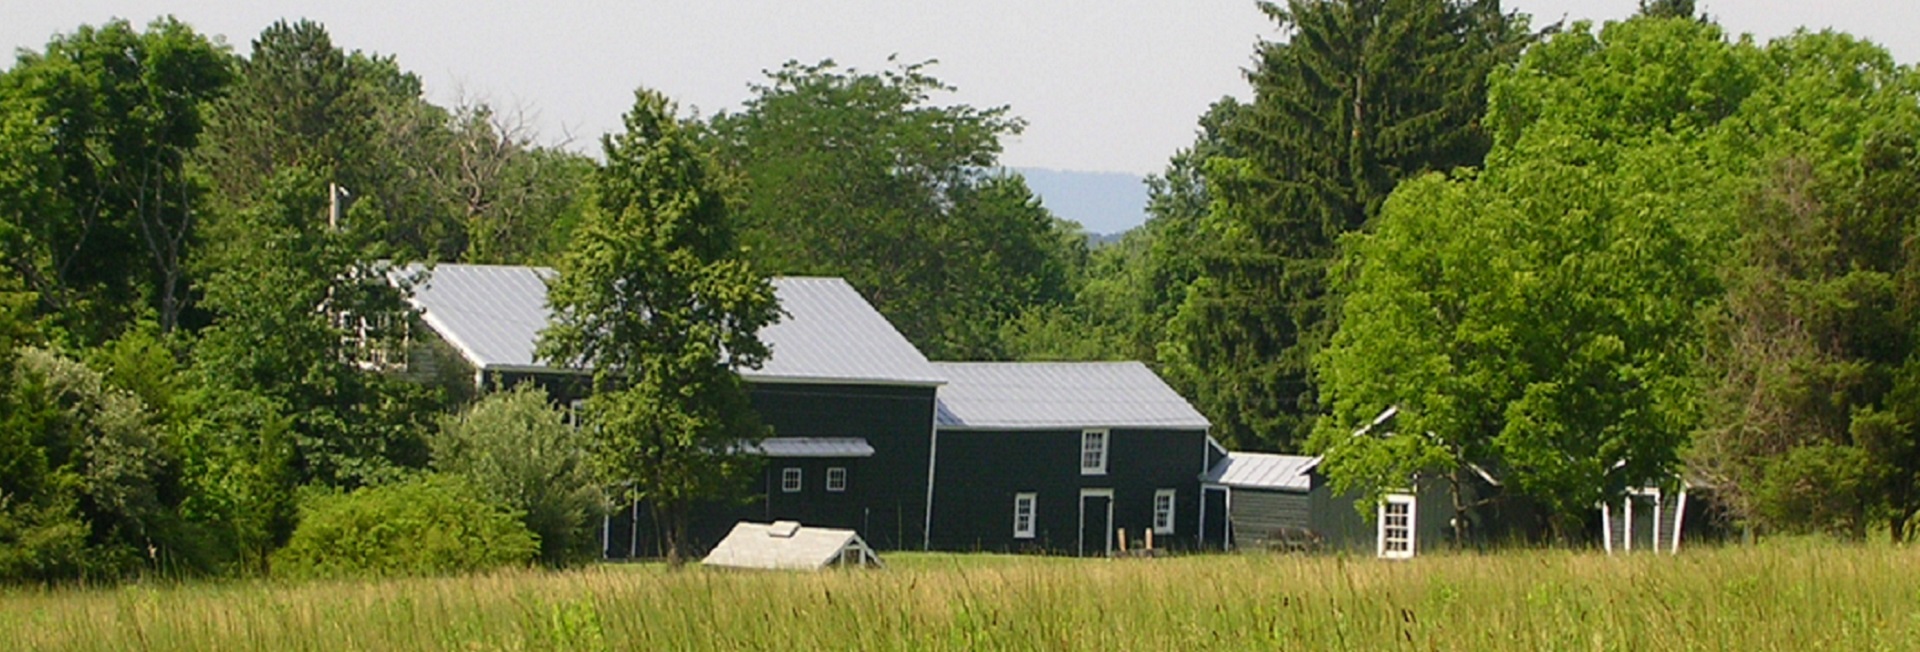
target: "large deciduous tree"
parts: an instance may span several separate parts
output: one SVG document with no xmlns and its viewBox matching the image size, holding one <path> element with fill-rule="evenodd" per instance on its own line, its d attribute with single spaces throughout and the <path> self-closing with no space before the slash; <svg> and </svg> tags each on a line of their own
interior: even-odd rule
<svg viewBox="0 0 1920 652">
<path fill-rule="evenodd" d="M 1070 252 L 1060 250 L 1056 223 L 1022 182 L 995 171 L 1002 137 L 1019 133 L 1024 124 L 1005 109 L 933 104 L 933 95 L 952 91 L 918 63 L 876 73 L 843 68 L 829 61 L 811 65 L 792 62 L 773 72 L 741 112 L 717 115 L 710 123 L 721 157 L 742 184 L 741 237 L 755 263 L 772 273 L 841 276 L 862 292 L 906 337 L 931 356 L 962 359 L 1004 357 L 996 327 L 1029 306 L 1066 301 Z"/>
<path fill-rule="evenodd" d="M 753 465 L 745 447 L 767 432 L 751 408 L 738 368 L 759 366 L 770 353 L 757 332 L 778 319 L 778 306 L 768 279 L 745 260 L 705 154 L 675 114 L 675 106 L 659 92 L 641 89 L 624 119 L 625 131 L 602 138 L 605 163 L 594 175 L 595 202 L 561 260 L 547 297 L 555 318 L 541 336 L 539 355 L 554 365 L 591 368 L 595 393 L 587 405 L 595 456 L 610 482 L 627 484 L 624 498 L 647 502 L 664 534 L 664 555 L 677 565 L 684 549 L 688 508 L 696 501 L 722 499 L 742 490 Z"/>
<path fill-rule="evenodd" d="M 1292 0 L 1260 6 L 1286 33 L 1286 40 L 1260 43 L 1249 76 L 1255 99 L 1227 125 L 1223 138 L 1234 156 L 1213 159 L 1205 171 L 1213 201 L 1197 251 L 1199 272 L 1171 327 L 1165 362 L 1176 382 L 1190 389 L 1225 441 L 1247 447 L 1292 449 L 1304 439 L 1321 407 L 1310 378 L 1309 360 L 1331 334 L 1338 303 L 1324 284 L 1340 235 L 1366 225 L 1398 181 L 1427 172 L 1479 165 L 1490 141 L 1482 126 L 1487 72 L 1513 59 L 1528 39 L 1524 19 L 1502 12 L 1497 0 Z"/>
<path fill-rule="evenodd" d="M 182 23 L 166 17 L 137 32 L 123 20 L 55 37 L 44 52 L 23 52 L 13 69 L 0 76 L 0 120 L 6 121 L 6 154 L 0 179 L 0 254 L 78 340 L 89 345 L 116 336 L 145 308 L 155 312 L 164 331 L 176 326 L 188 300 L 188 263 L 200 217 L 203 188 L 187 173 L 187 159 L 201 136 L 203 106 L 223 92 L 231 76 L 227 53 Z"/>
</svg>

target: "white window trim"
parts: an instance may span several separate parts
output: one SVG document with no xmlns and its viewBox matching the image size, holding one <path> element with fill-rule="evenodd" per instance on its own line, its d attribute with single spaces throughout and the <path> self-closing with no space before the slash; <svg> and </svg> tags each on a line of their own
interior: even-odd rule
<svg viewBox="0 0 1920 652">
<path fill-rule="evenodd" d="M 1176 522 L 1177 493 L 1175 489 L 1158 489 L 1154 495 L 1154 517 L 1153 530 L 1155 534 L 1174 534 Z M 1160 509 L 1163 500 L 1165 505 L 1165 522 L 1162 524 Z"/>
<path fill-rule="evenodd" d="M 568 404 L 566 414 L 566 419 L 567 424 L 575 429 L 579 429 L 584 421 L 583 417 L 586 403 L 585 399 L 571 399 Z"/>
<path fill-rule="evenodd" d="M 1415 495 L 1404 493 L 1393 493 L 1385 495 L 1379 504 L 1376 525 L 1377 556 L 1381 558 L 1396 559 L 1407 559 L 1413 557 L 1417 547 L 1417 501 Z M 1401 550 L 1388 550 L 1388 537 L 1387 513 L 1389 505 L 1406 505 L 1406 521 L 1404 525 L 1406 546 Z"/>
<path fill-rule="evenodd" d="M 1015 493 L 1013 512 L 1013 536 L 1017 539 L 1031 539 L 1035 537 L 1037 520 L 1037 494 L 1031 492 Z M 1025 527 L 1022 529 L 1021 516 L 1021 507 L 1024 502 L 1027 511 Z"/>
<path fill-rule="evenodd" d="M 1111 434 L 1109 429 L 1088 429 L 1082 431 L 1079 449 L 1081 475 L 1106 475 L 1111 449 Z M 1099 444 L 1097 465 L 1088 465 L 1089 450 L 1088 443 L 1092 440 L 1097 440 Z"/>
<path fill-rule="evenodd" d="M 847 487 L 847 471 L 846 467 L 829 467 L 826 472 L 825 486 L 827 491 L 837 493 L 846 491 Z"/>
<path fill-rule="evenodd" d="M 782 472 L 781 491 L 784 493 L 797 493 L 801 491 L 803 487 L 803 476 L 802 469 L 795 467 L 785 467 Z"/>
</svg>

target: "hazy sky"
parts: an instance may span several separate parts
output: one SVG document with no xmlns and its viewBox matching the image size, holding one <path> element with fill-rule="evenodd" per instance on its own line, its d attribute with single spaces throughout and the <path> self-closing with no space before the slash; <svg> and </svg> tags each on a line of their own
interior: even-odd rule
<svg viewBox="0 0 1920 652">
<path fill-rule="evenodd" d="M 1006 165 L 1143 174 L 1160 170 L 1170 154 L 1191 141 L 1195 118 L 1220 95 L 1249 96 L 1242 74 L 1256 40 L 1278 35 L 1251 0 L 977 0 L 933 2 L 922 0 L 534 0 L 342 0 L 286 2 L 259 0 L 0 0 L 0 47 L 40 49 L 54 33 L 120 16 L 141 23 L 169 12 L 204 33 L 222 36 L 242 54 L 262 28 L 279 18 L 309 18 L 324 23 L 340 47 L 396 55 L 402 67 L 422 75 L 432 100 L 447 105 L 461 94 L 537 111 L 540 132 L 552 141 L 570 133 L 583 148 L 618 123 L 636 85 L 652 86 L 705 113 L 737 106 L 764 71 L 792 58 L 809 62 L 827 58 L 862 69 L 883 68 L 890 53 L 905 61 L 940 60 L 932 74 L 960 89 L 950 100 L 981 106 L 1009 105 L 1030 123 L 1026 133 L 1006 143 Z M 1838 28 L 1886 45 L 1902 63 L 1920 58 L 1920 3 L 1913 0 L 1700 0 L 1700 6 L 1730 30 L 1771 38 L 1801 26 Z M 1633 13 L 1637 0 L 1507 0 L 1506 7 L 1534 15 L 1536 24 L 1567 18 L 1618 19 Z"/>
</svg>

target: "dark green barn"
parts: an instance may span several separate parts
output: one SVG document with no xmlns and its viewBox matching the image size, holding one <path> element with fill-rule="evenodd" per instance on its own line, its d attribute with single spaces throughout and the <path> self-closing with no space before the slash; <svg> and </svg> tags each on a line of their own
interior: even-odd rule
<svg viewBox="0 0 1920 652">
<path fill-rule="evenodd" d="M 940 389 L 931 539 L 934 547 L 959 550 L 1034 551 L 1089 555 L 1142 549 L 1150 536 L 1156 549 L 1192 548 L 1199 543 L 1199 477 L 1223 452 L 1208 436 L 1209 422 L 1142 363 L 939 363 L 934 364 L 948 384 Z"/>
<path fill-rule="evenodd" d="M 786 317 L 759 333 L 773 353 L 762 369 L 743 371 L 755 408 L 774 434 L 757 449 L 767 460 L 751 501 L 697 509 L 692 533 L 697 544 L 715 543 L 739 520 L 795 520 L 814 526 L 851 529 L 876 548 L 922 548 L 926 543 L 935 395 L 945 378 L 844 280 L 831 278 L 777 278 L 772 281 Z M 584 397 L 588 388 L 582 370 L 553 368 L 534 359 L 534 345 L 547 322 L 546 281 L 554 273 L 542 267 L 439 264 L 415 287 L 413 301 L 423 323 L 443 344 L 424 341 L 408 349 L 413 352 L 452 351 L 459 358 L 410 361 L 446 377 L 457 366 L 482 390 L 534 381 L 563 405 Z M 652 556 L 657 551 L 647 511 L 629 504 L 607 519 L 603 532 L 603 549 L 608 557 Z"/>
</svg>

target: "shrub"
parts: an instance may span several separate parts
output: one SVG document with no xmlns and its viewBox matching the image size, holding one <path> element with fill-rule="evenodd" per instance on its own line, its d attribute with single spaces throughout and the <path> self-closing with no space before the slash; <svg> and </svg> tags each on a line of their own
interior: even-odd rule
<svg viewBox="0 0 1920 652">
<path fill-rule="evenodd" d="M 379 576 L 441 574 L 490 569 L 530 562 L 539 548 L 535 537 L 520 521 L 519 514 L 490 503 L 470 482 L 455 476 L 428 474 L 388 485 L 363 488 L 348 494 L 321 494 L 310 497 L 301 507 L 301 520 L 287 546 L 273 555 L 273 573 L 293 577 Z"/>
<path fill-rule="evenodd" d="M 525 383 L 510 391 L 491 394 L 459 415 L 442 421 L 440 432 L 430 440 L 435 470 L 464 477 L 492 501 L 522 512 L 525 525 L 541 540 L 540 560 L 549 566 L 562 566 L 591 557 L 596 553 L 598 518 L 604 513 L 605 498 L 593 475 L 583 434 L 567 423 L 564 414 L 550 405 L 544 393 Z"/>
</svg>

